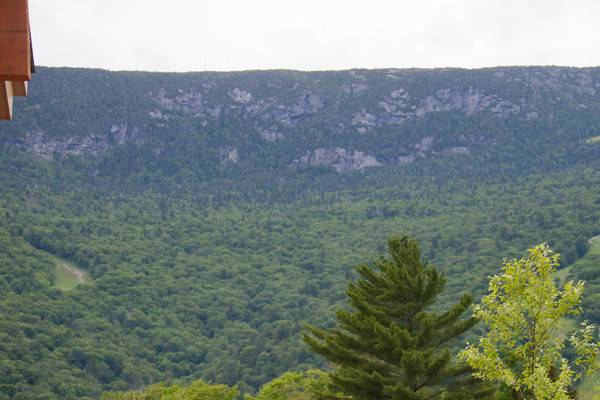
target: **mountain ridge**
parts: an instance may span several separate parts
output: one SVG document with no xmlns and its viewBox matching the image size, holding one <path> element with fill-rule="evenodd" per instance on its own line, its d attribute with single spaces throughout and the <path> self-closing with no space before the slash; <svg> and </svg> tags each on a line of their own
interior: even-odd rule
<svg viewBox="0 0 600 400">
<path fill-rule="evenodd" d="M 14 122 L 0 125 L 0 373 L 0 399 L 95 399 L 104 391 L 134 389 L 157 381 L 202 379 L 237 386 L 247 393 L 286 371 L 324 365 L 299 342 L 302 322 L 330 325 L 335 309 L 344 306 L 344 287 L 354 276 L 352 266 L 380 256 L 391 233 L 407 232 L 419 239 L 425 257 L 448 275 L 448 289 L 441 301 L 454 300 L 466 289 L 479 296 L 505 257 L 515 257 L 542 240 L 561 252 L 566 267 L 586 255 L 588 238 L 600 234 L 600 141 L 600 69 L 538 68 L 388 72 L 381 71 L 175 74 L 117 73 L 94 70 L 39 68 L 27 99 L 19 99 Z M 65 291 L 57 290 L 53 255 L 81 267 L 95 282 Z M 591 299 L 597 298 L 598 285 L 592 285 Z M 582 271 L 593 280 L 595 271 Z"/>
</svg>

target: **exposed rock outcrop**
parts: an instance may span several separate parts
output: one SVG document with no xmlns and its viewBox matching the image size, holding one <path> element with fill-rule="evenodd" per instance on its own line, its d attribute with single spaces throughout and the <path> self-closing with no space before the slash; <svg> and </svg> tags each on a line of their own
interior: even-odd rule
<svg viewBox="0 0 600 400">
<path fill-rule="evenodd" d="M 416 160 L 416 155 L 412 154 L 411 155 L 403 156 L 399 156 L 397 161 L 399 165 L 406 165 L 410 164 Z"/>
<path fill-rule="evenodd" d="M 379 167 L 383 165 L 372 156 L 359 151 L 350 152 L 343 148 L 337 147 L 333 148 L 318 148 L 306 154 L 296 161 L 299 165 L 324 166 L 329 166 L 339 173 L 349 172 L 368 168 Z"/>
<path fill-rule="evenodd" d="M 384 112 L 380 117 L 380 121 L 383 123 L 394 124 L 401 123 L 414 116 L 414 113 L 410 106 L 410 97 L 406 91 L 402 88 L 394 90 L 391 93 L 378 103 Z"/>
<path fill-rule="evenodd" d="M 222 105 L 209 106 L 206 99 L 204 97 L 200 92 L 193 90 L 186 90 L 186 91 L 179 89 L 177 96 L 169 97 L 164 89 L 160 89 L 156 95 L 152 93 L 150 95 L 164 110 L 179 111 L 196 116 L 202 117 L 206 116 L 214 118 L 219 118 L 222 113 Z"/>
<path fill-rule="evenodd" d="M 238 88 L 234 88 L 233 90 L 228 93 L 230 98 L 237 103 L 244 104 L 245 104 L 251 101 L 252 97 L 251 93 L 245 91 Z"/>
<path fill-rule="evenodd" d="M 117 124 L 108 128 L 106 134 L 93 134 L 86 136 L 51 136 L 42 130 L 38 130 L 26 133 L 24 138 L 18 141 L 16 145 L 26 148 L 33 153 L 45 159 L 50 159 L 56 154 L 60 156 L 69 155 L 97 155 L 105 151 L 115 145 L 122 145 L 128 142 L 134 142 L 139 143 L 142 138 L 140 130 L 136 127 L 130 127 L 126 124 Z"/>
<path fill-rule="evenodd" d="M 275 142 L 284 138 L 284 134 L 280 132 L 279 131 L 276 126 L 272 126 L 272 127 L 265 129 L 261 130 L 260 132 L 260 136 L 265 140 L 269 142 Z"/>
<path fill-rule="evenodd" d="M 230 146 L 226 146 L 226 147 L 221 148 L 219 152 L 220 156 L 220 161 L 225 164 L 230 163 L 237 164 L 239 160 L 239 154 L 237 149 Z"/>
<path fill-rule="evenodd" d="M 553 91 L 559 93 L 567 98 L 572 99 L 574 94 L 594 96 L 597 92 L 599 87 L 597 83 L 595 84 L 590 72 L 580 71 L 571 71 L 561 68 L 551 68 L 544 71 L 538 71 L 526 74 L 526 84 L 536 92 Z M 519 78 L 508 78 L 509 82 Z"/>
<path fill-rule="evenodd" d="M 265 145 L 265 154 L 287 164 L 291 158 L 308 152 L 303 161 L 307 166 L 328 162 L 340 171 L 368 168 L 380 164 L 407 165 L 421 158 L 471 154 L 502 141 L 501 129 L 486 129 L 490 117 L 509 120 L 516 130 L 526 131 L 564 117 L 559 110 L 567 109 L 576 114 L 596 112 L 600 90 L 600 69 L 546 68 L 504 68 L 470 72 L 449 70 L 419 71 L 390 69 L 377 71 L 362 70 L 310 73 L 293 71 L 253 72 L 236 74 L 208 73 L 144 78 L 131 87 L 138 90 L 133 98 L 105 93 L 103 99 L 115 99 L 115 106 L 102 122 L 87 123 L 85 118 L 66 118 L 61 126 L 45 125 L 51 118 L 43 105 L 35 104 L 30 107 L 31 114 L 44 116 L 7 134 L 1 139 L 4 144 L 20 146 L 48 159 L 55 154 L 97 155 L 111 147 L 142 140 L 141 130 L 156 146 L 156 152 L 169 147 L 173 140 L 199 142 L 198 151 L 216 155 L 214 162 L 235 163 L 238 159 L 237 153 L 220 152 L 224 143 L 244 150 L 243 159 L 261 164 L 260 151 L 249 150 Z M 367 149 L 381 159 L 360 152 L 348 151 L 343 148 Z M 447 128 L 446 121 L 464 121 L 464 126 Z M 458 130 L 466 132 L 464 138 L 456 137 Z M 96 87 L 102 92 L 104 82 Z M 220 134 L 228 137 L 220 141 Z"/>
<path fill-rule="evenodd" d="M 518 114 L 520 111 L 520 107 L 502 99 L 495 95 L 488 95 L 476 89 L 470 87 L 467 91 L 456 88 L 448 88 L 437 91 L 435 95 L 428 96 L 422 101 L 420 106 L 415 111 L 416 117 L 422 117 L 429 113 L 445 111 L 461 111 L 468 116 L 481 111 L 487 110 L 500 116 L 507 116 L 511 114 Z"/>
<path fill-rule="evenodd" d="M 291 118 L 298 118 L 304 115 L 317 113 L 319 111 L 324 107 L 324 96 L 315 94 L 307 94 L 297 103 L 291 107 L 290 112 Z"/>
<path fill-rule="evenodd" d="M 459 147 L 451 147 L 444 149 L 442 153 L 445 155 L 468 155 L 470 154 L 470 150 L 466 147 L 462 146 L 457 146 Z"/>
<path fill-rule="evenodd" d="M 350 84 L 345 84 L 341 86 L 343 92 L 347 94 L 358 94 L 367 90 L 369 87 L 367 84 L 363 83 L 354 83 Z"/>
<path fill-rule="evenodd" d="M 367 112 L 364 109 L 359 113 L 354 114 L 350 125 L 356 126 L 357 131 L 362 134 L 368 132 L 369 130 L 377 125 L 377 121 L 376 116 Z"/>
<path fill-rule="evenodd" d="M 433 143 L 434 139 L 432 136 L 425 136 L 414 146 L 416 150 L 417 150 L 422 153 L 430 149 Z"/>
</svg>

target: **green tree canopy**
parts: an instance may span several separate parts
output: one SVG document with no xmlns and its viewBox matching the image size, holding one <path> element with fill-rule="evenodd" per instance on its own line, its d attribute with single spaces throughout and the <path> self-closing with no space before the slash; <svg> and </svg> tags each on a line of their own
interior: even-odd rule
<svg viewBox="0 0 600 400">
<path fill-rule="evenodd" d="M 444 289 L 446 280 L 443 274 L 421 259 L 420 251 L 416 240 L 407 236 L 394 236 L 389 241 L 389 256 L 377 259 L 371 264 L 358 265 L 359 280 L 348 285 L 347 293 L 351 308 L 339 310 L 336 315 L 338 328 L 324 330 L 310 325 L 304 339 L 311 349 L 333 363 L 334 369 L 330 375 L 333 383 L 332 387 L 357 400 L 368 399 L 444 399 L 478 397 L 477 391 L 472 390 L 477 382 L 469 381 L 470 371 L 466 365 L 455 361 L 446 345 L 451 340 L 462 334 L 476 324 L 476 318 L 460 318 L 472 303 L 471 295 L 463 295 L 459 302 L 445 312 L 440 313 L 432 310 L 437 298 Z M 329 398 L 341 398 L 332 392 L 325 394 Z"/>
<path fill-rule="evenodd" d="M 583 282 L 567 282 L 560 291 L 552 277 L 558 265 L 559 256 L 543 243 L 531 249 L 527 257 L 506 261 L 502 269 L 502 274 L 492 277 L 489 284 L 489 293 L 475 309 L 474 316 L 482 320 L 489 330 L 476 344 L 470 345 L 458 355 L 475 369 L 477 377 L 486 380 L 500 382 L 512 389 L 519 398 L 542 400 L 565 400 L 570 398 L 570 390 L 574 382 L 585 374 L 597 370 L 600 348 L 592 339 L 593 326 L 583 323 L 582 328 L 569 337 L 578 357 L 571 363 L 561 355 L 565 339 L 557 333 L 558 323 L 565 317 L 581 314 L 580 302 L 584 286 Z"/>
<path fill-rule="evenodd" d="M 101 400 L 233 400 L 238 394 L 237 389 L 228 387 L 225 385 L 215 385 L 209 384 L 201 380 L 197 380 L 186 386 L 158 384 L 150 386 L 144 390 L 119 393 L 108 393 L 103 396 Z"/>
<path fill-rule="evenodd" d="M 318 393 L 323 391 L 330 382 L 330 379 L 324 371 L 314 369 L 304 372 L 288 372 L 264 385 L 255 396 L 245 395 L 245 400 L 316 400 L 318 397 Z"/>
</svg>

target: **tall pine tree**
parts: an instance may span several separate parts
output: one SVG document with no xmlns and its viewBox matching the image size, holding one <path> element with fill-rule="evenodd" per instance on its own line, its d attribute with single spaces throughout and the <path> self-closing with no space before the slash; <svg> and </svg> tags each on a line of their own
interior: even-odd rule
<svg viewBox="0 0 600 400">
<path fill-rule="evenodd" d="M 360 277 L 357 281 L 348 285 L 347 293 L 350 304 L 350 310 L 338 310 L 336 317 L 339 327 L 328 330 L 310 326 L 304 336 L 305 341 L 313 351 L 323 356 L 332 363 L 334 368 L 330 375 L 335 386 L 330 393 L 323 393 L 324 398 L 341 398 L 339 391 L 355 400 L 373 400 L 396 399 L 409 400 L 482 398 L 483 393 L 478 390 L 478 383 L 471 378 L 469 368 L 454 359 L 447 345 L 449 341 L 462 334 L 477 323 L 473 318 L 460 318 L 473 302 L 471 296 L 465 294 L 458 303 L 445 312 L 437 313 L 433 306 L 438 296 L 444 289 L 446 281 L 444 275 L 422 260 L 417 242 L 411 236 L 393 237 L 389 240 L 389 256 L 376 259 L 372 265 L 360 265 L 356 267 Z"/>
</svg>

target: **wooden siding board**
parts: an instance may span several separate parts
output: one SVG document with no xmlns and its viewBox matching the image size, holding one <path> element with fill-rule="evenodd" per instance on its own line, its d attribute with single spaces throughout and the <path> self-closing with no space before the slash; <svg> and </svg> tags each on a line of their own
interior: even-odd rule
<svg viewBox="0 0 600 400">
<path fill-rule="evenodd" d="M 27 83 L 31 78 L 31 74 L 34 70 L 27 0 L 0 0 L 0 119 L 12 119 L 13 96 L 27 96 Z"/>
<path fill-rule="evenodd" d="M 31 79 L 30 48 L 30 42 L 27 32 L 0 32 L 0 80 L 22 81 Z"/>
<path fill-rule="evenodd" d="M 26 32 L 29 21 L 28 20 L 28 5 L 26 0 L 0 0 L 0 31 Z"/>
<path fill-rule="evenodd" d="M 23 81 L 31 79 L 32 60 L 31 53 L 31 41 L 29 23 L 27 0 L 0 0 L 0 80 L 11 81 Z"/>
<path fill-rule="evenodd" d="M 0 119 L 11 119 L 12 115 L 13 90 L 12 82 L 8 81 L 0 81 Z"/>
<path fill-rule="evenodd" d="M 28 81 L 13 81 L 12 83 L 13 91 L 13 95 L 16 97 L 20 97 L 27 96 L 28 85 Z"/>
</svg>

